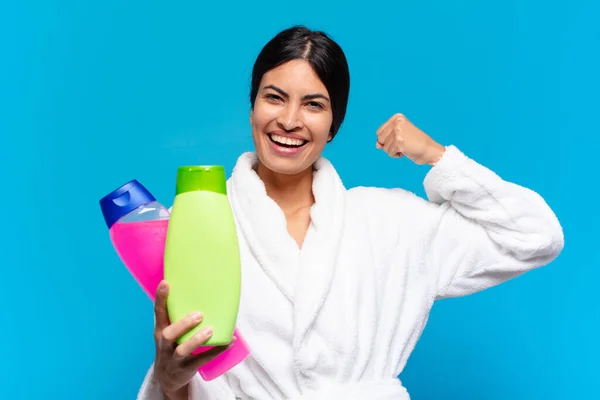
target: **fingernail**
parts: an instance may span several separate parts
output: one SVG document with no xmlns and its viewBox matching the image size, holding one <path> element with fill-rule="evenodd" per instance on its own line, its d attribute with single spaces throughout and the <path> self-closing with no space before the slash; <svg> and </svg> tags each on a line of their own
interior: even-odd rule
<svg viewBox="0 0 600 400">
<path fill-rule="evenodd" d="M 202 318 L 202 313 L 198 312 L 192 315 L 193 320 L 196 321 L 200 321 Z"/>
<path fill-rule="evenodd" d="M 206 336 L 211 336 L 213 332 L 213 329 L 210 327 L 204 329 L 204 332 Z"/>
<path fill-rule="evenodd" d="M 162 291 L 166 291 L 168 286 L 166 281 L 161 281 L 161 283 L 159 285 L 159 290 Z"/>
</svg>

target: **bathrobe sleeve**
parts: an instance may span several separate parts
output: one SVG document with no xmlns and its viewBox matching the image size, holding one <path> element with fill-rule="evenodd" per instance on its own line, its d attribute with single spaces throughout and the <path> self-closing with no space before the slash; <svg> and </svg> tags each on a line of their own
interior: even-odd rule
<svg viewBox="0 0 600 400">
<path fill-rule="evenodd" d="M 449 146 L 441 160 L 429 171 L 424 181 L 424 187 L 429 201 L 427 205 L 434 216 L 428 245 L 425 250 L 437 298 L 464 296 L 491 287 L 535 268 L 548 264 L 558 256 L 564 245 L 563 231 L 557 218 L 541 196 L 529 189 L 501 179 L 498 175 L 467 157 L 454 146 Z"/>
<path fill-rule="evenodd" d="M 234 394 L 228 386 L 223 376 L 210 381 L 204 381 L 197 373 L 190 383 L 188 400 L 235 400 L 236 398 Z M 161 387 L 154 377 L 153 369 L 153 364 L 148 371 L 137 396 L 137 400 L 165 400 Z"/>
</svg>

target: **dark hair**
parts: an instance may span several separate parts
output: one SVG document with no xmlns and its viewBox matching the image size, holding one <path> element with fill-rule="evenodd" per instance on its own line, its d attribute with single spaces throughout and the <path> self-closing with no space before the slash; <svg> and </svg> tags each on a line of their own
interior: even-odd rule
<svg viewBox="0 0 600 400">
<path fill-rule="evenodd" d="M 333 119 L 331 128 L 332 140 L 338 131 L 345 117 L 349 94 L 350 80 L 348 65 L 345 55 L 340 46 L 325 33 L 320 31 L 313 31 L 303 26 L 295 26 L 280 32 L 265 45 L 257 57 L 253 68 L 250 97 L 251 106 L 253 109 L 262 77 L 268 71 L 294 59 L 302 59 L 308 61 L 319 78 L 323 83 L 330 95 Z"/>
</svg>

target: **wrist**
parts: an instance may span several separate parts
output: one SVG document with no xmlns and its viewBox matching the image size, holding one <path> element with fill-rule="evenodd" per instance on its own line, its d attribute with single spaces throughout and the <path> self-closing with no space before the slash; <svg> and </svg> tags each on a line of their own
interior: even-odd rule
<svg viewBox="0 0 600 400">
<path fill-rule="evenodd" d="M 168 392 L 163 389 L 163 393 L 166 400 L 188 400 L 188 386 L 186 383 L 186 385 L 174 391 L 170 391 Z"/>
<path fill-rule="evenodd" d="M 427 164 L 431 166 L 435 166 L 436 162 L 437 164 L 443 156 L 446 150 L 445 147 L 440 144 L 436 142 L 435 142 L 432 147 L 430 153 Z"/>
</svg>

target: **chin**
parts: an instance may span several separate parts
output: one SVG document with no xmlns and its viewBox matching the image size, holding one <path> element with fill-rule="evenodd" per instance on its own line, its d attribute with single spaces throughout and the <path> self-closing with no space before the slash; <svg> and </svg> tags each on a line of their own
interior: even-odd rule
<svg viewBox="0 0 600 400">
<path fill-rule="evenodd" d="M 257 148 L 257 154 L 260 161 L 267 169 L 277 174 L 290 175 L 299 174 L 312 167 L 313 163 L 319 158 L 321 152 L 316 149 L 313 142 L 308 143 L 300 149 L 294 149 L 290 151 L 284 148 L 275 148 L 272 143 L 264 141 Z"/>
<path fill-rule="evenodd" d="M 259 152 L 258 157 L 265 168 L 275 173 L 285 175 L 295 175 L 300 173 L 311 167 L 313 163 L 307 160 L 299 159 L 296 160 L 292 159 L 283 159 L 279 157 L 275 157 L 268 155 L 261 155 Z"/>
</svg>

